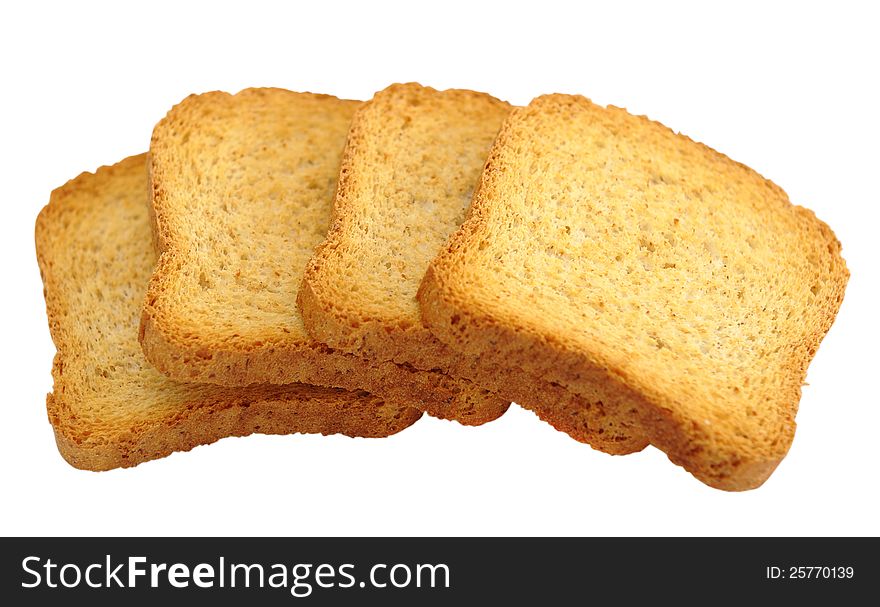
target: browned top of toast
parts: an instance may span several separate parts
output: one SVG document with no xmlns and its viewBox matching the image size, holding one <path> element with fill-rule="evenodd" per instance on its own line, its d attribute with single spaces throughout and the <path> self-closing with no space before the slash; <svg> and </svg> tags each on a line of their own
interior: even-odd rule
<svg viewBox="0 0 880 607">
<path fill-rule="evenodd" d="M 732 490 L 760 485 L 788 450 L 805 370 L 842 301 L 848 273 L 833 232 L 810 211 L 791 204 L 781 189 L 752 170 L 657 123 L 613 107 L 603 108 L 577 96 L 547 95 L 512 113 L 495 141 L 468 219 L 431 266 L 422 288 L 423 313 L 432 331 L 468 354 L 491 347 L 516 364 L 577 392 L 589 391 L 597 375 L 633 403 L 652 442 L 707 483 Z"/>
</svg>

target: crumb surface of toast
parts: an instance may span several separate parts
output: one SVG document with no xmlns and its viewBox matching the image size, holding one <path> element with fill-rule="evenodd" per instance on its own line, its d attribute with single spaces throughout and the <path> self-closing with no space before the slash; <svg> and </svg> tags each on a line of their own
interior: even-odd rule
<svg viewBox="0 0 880 607">
<path fill-rule="evenodd" d="M 393 85 L 378 93 L 355 112 L 342 158 L 339 183 L 334 200 L 331 227 L 307 265 L 299 296 L 308 331 L 334 348 L 425 368 L 451 368 L 456 357 L 422 324 L 415 293 L 430 262 L 464 217 L 489 148 L 511 106 L 489 95 L 465 90 L 440 91 L 413 83 Z"/>
</svg>

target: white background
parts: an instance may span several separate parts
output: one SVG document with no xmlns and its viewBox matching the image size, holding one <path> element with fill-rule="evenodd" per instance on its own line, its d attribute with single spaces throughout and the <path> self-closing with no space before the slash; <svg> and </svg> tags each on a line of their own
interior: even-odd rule
<svg viewBox="0 0 880 607">
<path fill-rule="evenodd" d="M 486 5 L 445 1 L 428 7 L 412 1 L 391 7 L 367 1 L 343 7 L 320 1 L 300 4 L 144 2 L 106 5 L 5 3 L 0 16 L 2 199 L 2 390 L 0 534 L 507 535 L 735 535 L 880 535 L 878 314 L 878 175 L 879 171 L 878 16 L 871 4 L 737 3 L 650 4 L 529 2 Z M 96 474 L 73 469 L 58 456 L 45 412 L 52 354 L 33 243 L 33 222 L 50 191 L 81 172 L 147 149 L 152 126 L 175 103 L 191 92 L 269 85 L 363 99 L 396 80 L 483 90 L 520 105 L 545 92 L 578 93 L 648 115 L 753 167 L 785 188 L 793 201 L 811 208 L 837 232 L 852 276 L 838 320 L 811 365 L 791 453 L 762 489 L 735 495 L 707 488 L 652 448 L 628 457 L 609 457 L 573 441 L 516 406 L 498 422 L 474 429 L 426 418 L 394 438 L 378 440 L 304 436 L 232 439 L 129 469 Z"/>
</svg>

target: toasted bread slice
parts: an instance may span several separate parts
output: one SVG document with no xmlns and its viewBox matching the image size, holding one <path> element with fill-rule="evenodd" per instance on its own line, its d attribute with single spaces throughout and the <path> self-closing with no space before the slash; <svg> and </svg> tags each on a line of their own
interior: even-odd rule
<svg viewBox="0 0 880 607">
<path fill-rule="evenodd" d="M 451 233 L 462 223 L 490 147 L 511 106 L 489 95 L 465 90 L 439 91 L 413 83 L 393 85 L 356 110 L 343 156 L 330 231 L 306 267 L 298 298 L 305 326 L 310 335 L 336 349 L 379 361 L 392 361 L 428 370 L 435 369 L 472 380 L 495 393 L 535 409 L 543 407 L 571 422 L 567 427 L 580 429 L 575 435 L 597 448 L 614 453 L 627 453 L 644 447 L 647 441 L 588 403 L 562 405 L 577 398 L 528 373 L 514 376 L 480 364 L 479 359 L 466 359 L 435 338 L 422 322 L 416 295 L 424 273 Z"/>
<path fill-rule="evenodd" d="M 381 437 L 398 432 L 416 421 L 422 412 L 366 394 L 300 384 L 233 389 L 169 380 L 146 362 L 136 337 L 146 286 L 155 262 L 151 236 L 145 154 L 80 176 L 55 191 L 35 223 L 37 256 L 44 283 L 50 330 L 58 351 L 53 364 L 54 392 L 47 397 L 47 408 L 61 455 L 75 467 L 96 470 L 130 466 L 227 437 L 255 433 L 340 433 L 352 436 Z"/>
<path fill-rule="evenodd" d="M 275 89 L 247 89 L 235 95 L 217 92 L 191 96 L 172 109 L 154 130 L 150 153 L 153 208 L 155 212 L 157 243 L 162 254 L 150 283 L 141 325 L 141 343 L 148 360 L 171 378 L 235 386 L 268 383 L 283 384 L 299 381 L 311 384 L 365 390 L 380 397 L 419 407 L 435 416 L 475 425 L 496 418 L 509 406 L 486 392 L 442 373 L 423 371 L 386 361 L 370 361 L 330 349 L 307 335 L 296 302 L 304 265 L 328 229 L 341 156 L 353 112 L 361 102 Z"/>
<path fill-rule="evenodd" d="M 603 108 L 577 96 L 547 95 L 512 113 L 500 132 L 484 170 L 468 218 L 428 270 L 419 294 L 424 318 L 435 335 L 466 355 L 488 354 L 496 362 L 528 370 L 587 398 L 600 400 L 613 415 L 634 417 L 652 442 L 707 485 L 740 491 L 761 485 L 787 453 L 795 431 L 795 415 L 808 363 L 831 325 L 842 300 L 848 275 L 835 234 L 808 210 L 791 204 L 782 189 L 748 168 L 657 123 L 613 107 Z"/>
</svg>

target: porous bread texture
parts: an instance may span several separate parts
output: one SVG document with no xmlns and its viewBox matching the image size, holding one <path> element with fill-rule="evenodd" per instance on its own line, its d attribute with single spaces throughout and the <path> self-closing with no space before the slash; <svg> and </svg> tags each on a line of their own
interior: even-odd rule
<svg viewBox="0 0 880 607">
<path fill-rule="evenodd" d="M 466 355 L 486 354 L 496 362 L 522 367 L 578 394 L 597 397 L 619 417 L 631 416 L 656 446 L 706 484 L 728 491 L 759 487 L 787 453 L 795 431 L 795 415 L 807 366 L 838 311 L 849 275 L 833 232 L 810 211 L 791 204 L 782 190 L 747 167 L 643 117 L 612 107 L 602 108 L 579 96 L 547 95 L 510 114 L 493 147 L 467 219 L 428 270 L 419 294 L 424 320 L 437 336 Z"/>
<path fill-rule="evenodd" d="M 173 108 L 154 130 L 150 150 L 150 174 L 157 246 L 162 253 L 150 283 L 141 324 L 140 340 L 148 360 L 170 378 L 234 386 L 301 381 L 313 384 L 363 390 L 390 400 L 419 407 L 434 416 L 480 425 L 500 415 L 508 407 L 483 391 L 443 374 L 426 372 L 385 361 L 369 361 L 330 349 L 306 334 L 295 300 L 305 264 L 315 247 L 324 237 L 329 223 L 340 160 L 352 114 L 361 102 L 279 89 L 247 89 L 235 95 L 219 92 L 191 96 Z"/>
<path fill-rule="evenodd" d="M 331 224 L 325 240 L 316 249 L 305 270 L 299 297 L 307 331 L 321 341 L 344 351 L 425 368 L 448 370 L 456 357 L 423 326 L 415 296 L 425 271 L 450 234 L 461 224 L 488 151 L 511 106 L 489 95 L 465 90 L 438 91 L 412 83 L 392 85 L 361 106 L 354 115 L 342 159 Z"/>
<path fill-rule="evenodd" d="M 578 439 L 609 453 L 629 453 L 643 448 L 648 442 L 625 420 L 616 420 L 606 414 L 601 403 L 587 403 L 560 388 L 522 371 L 480 364 L 479 359 L 467 359 L 434 337 L 422 322 L 416 293 L 429 264 L 464 218 L 484 163 L 496 135 L 512 106 L 487 94 L 466 90 L 438 90 L 411 83 L 391 85 L 359 108 L 354 114 L 343 156 L 330 229 L 306 267 L 298 299 L 306 330 L 316 339 L 336 349 L 375 360 L 411 365 L 420 369 L 438 369 L 490 389 L 499 396 L 544 412 L 543 417 L 570 430 Z"/>
<path fill-rule="evenodd" d="M 54 392 L 47 396 L 47 412 L 62 456 L 76 468 L 99 470 L 126 467 L 230 436 L 242 436 L 256 432 L 270 434 L 315 433 L 384 438 L 407 427 L 419 418 L 422 412 L 366 394 L 300 384 L 233 389 L 170 380 L 147 364 L 137 340 L 138 323 L 147 284 L 155 262 L 151 238 L 145 154 L 90 173 L 85 173 L 55 191 L 36 221 L 36 251 L 43 281 L 51 336 L 58 350 L 53 363 Z"/>
</svg>

